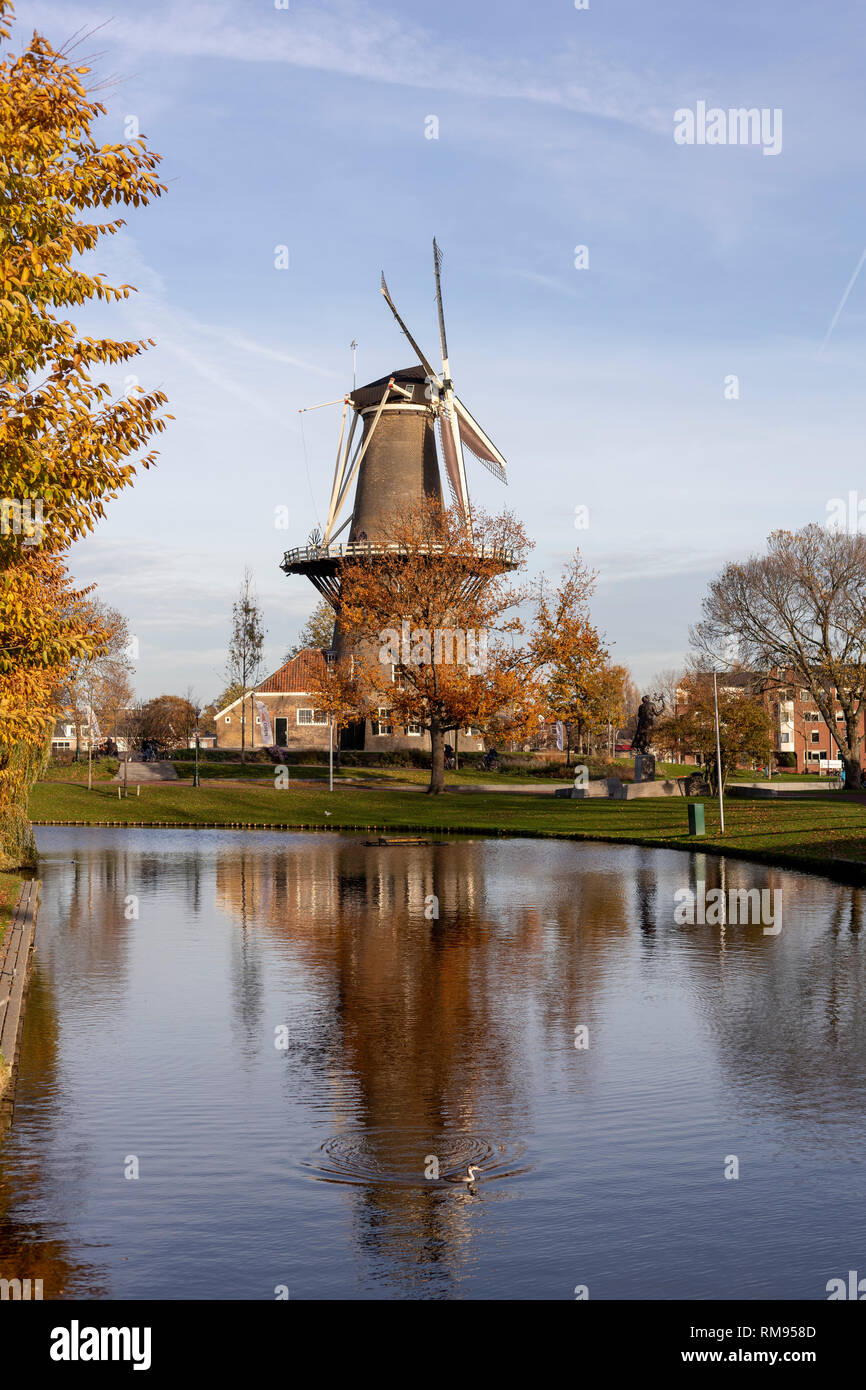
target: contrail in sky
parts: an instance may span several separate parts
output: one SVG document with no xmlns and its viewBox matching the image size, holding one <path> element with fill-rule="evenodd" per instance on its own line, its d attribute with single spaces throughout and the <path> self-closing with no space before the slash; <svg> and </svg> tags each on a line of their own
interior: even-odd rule
<svg viewBox="0 0 866 1390">
<path fill-rule="evenodd" d="M 866 248 L 864 248 L 854 272 L 845 290 L 841 300 L 832 319 L 819 351 L 818 356 L 822 355 L 832 333 L 850 295 L 866 258 Z"/>
</svg>

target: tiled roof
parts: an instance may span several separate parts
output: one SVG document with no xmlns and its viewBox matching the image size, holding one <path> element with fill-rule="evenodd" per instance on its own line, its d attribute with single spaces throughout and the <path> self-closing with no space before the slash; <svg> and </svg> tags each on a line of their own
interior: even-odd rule
<svg viewBox="0 0 866 1390">
<path fill-rule="evenodd" d="M 263 693 L 277 693 L 306 692 L 311 689 L 313 674 L 323 675 L 325 668 L 325 661 L 322 651 L 318 649 L 304 649 L 267 678 L 257 687 L 257 691 Z"/>
</svg>

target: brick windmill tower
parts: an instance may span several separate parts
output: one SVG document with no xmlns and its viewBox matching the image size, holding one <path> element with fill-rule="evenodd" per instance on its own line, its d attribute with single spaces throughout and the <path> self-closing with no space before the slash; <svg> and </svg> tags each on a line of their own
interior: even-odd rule
<svg viewBox="0 0 866 1390">
<path fill-rule="evenodd" d="M 416 364 L 354 389 L 342 399 L 343 409 L 326 527 L 320 542 L 287 551 L 280 566 L 286 574 L 304 574 L 331 605 L 336 615 L 335 650 L 342 655 L 339 622 L 342 567 L 345 561 L 366 558 L 375 565 L 377 556 L 395 553 L 387 522 L 396 512 L 412 510 L 424 498 L 443 500 L 442 478 L 444 474 L 453 504 L 457 506 L 471 535 L 472 517 L 465 468 L 466 454 L 485 466 L 499 481 L 506 482 L 506 460 L 455 393 L 450 371 L 441 287 L 441 252 L 434 238 L 434 274 L 442 364 L 438 371 L 424 354 L 399 313 L 382 276 L 381 293 L 417 358 Z M 511 555 L 504 552 L 500 558 L 502 572 L 515 568 Z M 354 488 L 351 509 L 340 525 Z M 344 542 L 337 539 L 348 531 Z"/>
</svg>

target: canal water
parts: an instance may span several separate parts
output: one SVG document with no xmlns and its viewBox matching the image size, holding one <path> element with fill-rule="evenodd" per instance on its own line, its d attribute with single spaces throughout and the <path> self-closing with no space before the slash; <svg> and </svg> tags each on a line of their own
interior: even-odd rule
<svg viewBox="0 0 866 1390">
<path fill-rule="evenodd" d="M 38 831 L 43 885 L 13 1124 L 0 1140 L 0 1277 L 43 1278 L 45 1298 L 540 1299 L 628 1299 L 825 1298 L 828 1280 L 866 1269 L 864 894 L 856 888 L 731 860 L 635 847 L 505 839 L 380 848 L 340 834 L 44 828 Z M 683 892 L 719 889 L 769 888 L 781 909 L 780 930 L 731 920 L 692 925 L 677 919 Z"/>
</svg>

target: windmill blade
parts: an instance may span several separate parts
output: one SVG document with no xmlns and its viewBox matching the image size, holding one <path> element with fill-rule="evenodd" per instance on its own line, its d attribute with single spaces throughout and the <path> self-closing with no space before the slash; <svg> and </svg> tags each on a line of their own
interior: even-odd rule
<svg viewBox="0 0 866 1390">
<path fill-rule="evenodd" d="M 381 291 L 398 324 L 412 347 L 420 363 L 424 368 L 430 378 L 436 383 L 437 387 L 441 389 L 442 380 L 420 348 L 399 313 L 390 295 L 383 273 L 381 279 Z"/>
<path fill-rule="evenodd" d="M 506 460 L 474 418 L 459 399 L 455 396 L 453 400 L 458 420 L 459 432 L 464 445 L 491 473 L 501 481 L 507 483 L 506 468 Z"/>
<path fill-rule="evenodd" d="M 443 377 L 446 381 L 449 377 L 448 354 L 445 327 L 443 302 L 441 288 L 441 271 L 442 253 L 434 237 L 433 241 L 434 261 L 434 276 L 438 316 L 441 352 L 443 364 Z"/>
<path fill-rule="evenodd" d="M 447 420 L 444 410 L 440 410 L 436 420 L 437 434 L 445 469 L 449 489 L 453 503 L 463 510 L 460 495 L 460 482 L 457 456 L 452 433 Z"/>
<path fill-rule="evenodd" d="M 457 415 L 454 406 L 454 396 L 451 387 L 447 385 L 440 399 L 442 420 L 441 437 L 449 478 L 463 517 L 467 525 L 471 525 L 471 516 L 462 445 Z"/>
<path fill-rule="evenodd" d="M 441 269 L 442 253 L 434 237 L 433 243 L 434 259 L 434 276 L 442 358 L 442 386 L 440 401 L 443 418 L 441 434 L 450 481 L 467 526 L 471 528 L 471 516 L 463 453 L 463 447 L 450 372 L 441 286 Z"/>
</svg>

